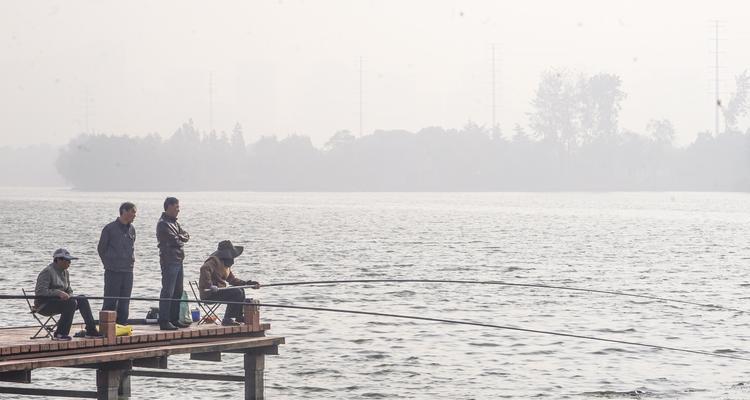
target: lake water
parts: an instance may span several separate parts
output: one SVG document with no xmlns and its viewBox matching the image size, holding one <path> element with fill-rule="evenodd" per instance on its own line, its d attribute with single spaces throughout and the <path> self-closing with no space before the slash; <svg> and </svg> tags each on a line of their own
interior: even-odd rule
<svg viewBox="0 0 750 400">
<path fill-rule="evenodd" d="M 236 275 L 266 283 L 303 280 L 401 278 L 497 280 L 632 292 L 747 309 L 750 290 L 750 195 L 727 193 L 82 193 L 59 189 L 4 189 L 0 189 L 0 247 L 2 294 L 20 294 L 19 287 L 33 287 L 37 273 L 50 262 L 52 250 L 64 246 L 80 258 L 70 269 L 75 292 L 101 296 L 103 271 L 95 251 L 101 228 L 116 217 L 118 205 L 127 199 L 138 204 L 135 296 L 159 296 L 160 274 L 154 229 L 166 194 L 181 198 L 180 222 L 191 235 L 185 265 L 186 279 L 197 279 L 199 266 L 220 240 L 228 239 L 247 248 L 233 268 Z M 266 357 L 266 396 L 271 399 L 370 398 L 460 399 L 513 398 L 590 399 L 603 398 L 750 399 L 750 362 L 513 331 L 356 315 L 264 308 L 261 319 L 272 324 L 271 334 L 288 338 L 279 355 Z M 276 287 L 251 292 L 263 302 L 375 311 L 453 319 L 585 335 L 750 357 L 750 314 L 632 298 L 537 288 L 410 283 L 379 284 Z M 171 380 L 133 377 L 133 399 L 241 398 L 243 384 Z M 51 369 L 33 373 L 36 385 L 93 390 L 94 371 Z M 170 357 L 170 368 L 241 374 L 241 356 L 226 355 L 223 364 L 192 362 L 185 356 Z M 27 325 L 33 322 L 21 300 L 5 302 L 3 325 Z M 152 304 L 137 302 L 131 304 L 131 316 L 141 318 Z"/>
</svg>

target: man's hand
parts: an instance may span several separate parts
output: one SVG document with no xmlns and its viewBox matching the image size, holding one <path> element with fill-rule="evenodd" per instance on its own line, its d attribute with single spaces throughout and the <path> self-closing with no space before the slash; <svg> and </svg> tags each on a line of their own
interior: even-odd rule
<svg viewBox="0 0 750 400">
<path fill-rule="evenodd" d="M 259 289 L 260 287 L 260 286 L 259 282 L 250 280 L 252 281 L 246 281 L 246 285 L 249 286 L 251 286 L 252 289 Z"/>
<path fill-rule="evenodd" d="M 58 293 L 58 297 L 62 300 L 64 301 L 70 299 L 70 295 L 67 293 L 63 291 L 59 291 Z"/>
<path fill-rule="evenodd" d="M 218 288 L 216 285 L 211 285 L 209 289 L 211 293 L 217 293 L 219 289 Z"/>
</svg>

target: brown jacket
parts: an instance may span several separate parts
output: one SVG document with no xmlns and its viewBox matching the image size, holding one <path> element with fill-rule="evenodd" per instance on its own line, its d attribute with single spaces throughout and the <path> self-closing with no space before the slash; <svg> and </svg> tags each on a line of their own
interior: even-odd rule
<svg viewBox="0 0 750 400">
<path fill-rule="evenodd" d="M 201 299 L 211 294 L 204 291 L 214 285 L 220 288 L 230 285 L 237 286 L 245 285 L 246 281 L 236 278 L 231 271 L 231 267 L 226 267 L 222 261 L 216 256 L 210 256 L 204 263 L 200 269 L 199 287 Z"/>
</svg>

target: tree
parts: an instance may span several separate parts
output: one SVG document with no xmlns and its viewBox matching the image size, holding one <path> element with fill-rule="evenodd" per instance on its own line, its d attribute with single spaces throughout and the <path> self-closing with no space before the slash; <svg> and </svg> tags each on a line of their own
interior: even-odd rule
<svg viewBox="0 0 750 400">
<path fill-rule="evenodd" d="M 351 134 L 350 130 L 340 130 L 335 133 L 324 145 L 324 149 L 328 151 L 334 150 L 338 148 L 343 147 L 352 143 L 356 140 L 355 136 Z"/>
<path fill-rule="evenodd" d="M 661 146 L 671 146 L 674 140 L 675 132 L 672 123 L 666 119 L 660 120 L 651 120 L 647 125 L 647 130 L 654 141 Z"/>
<path fill-rule="evenodd" d="M 730 99 L 727 103 L 725 107 L 720 104 L 719 105 L 725 120 L 725 130 L 729 132 L 734 132 L 738 131 L 737 123 L 739 118 L 747 114 L 750 103 L 748 97 L 750 93 L 750 76 L 747 69 L 735 78 L 736 88 Z"/>
</svg>

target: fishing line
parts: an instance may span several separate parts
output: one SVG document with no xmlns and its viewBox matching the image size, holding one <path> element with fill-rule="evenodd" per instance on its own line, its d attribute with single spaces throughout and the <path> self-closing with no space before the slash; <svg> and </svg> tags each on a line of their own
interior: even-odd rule
<svg viewBox="0 0 750 400">
<path fill-rule="evenodd" d="M 340 284 L 357 283 L 442 283 L 465 284 L 492 285 L 535 288 L 541 288 L 585 292 L 621 296 L 634 297 L 667 302 L 686 304 L 703 307 L 745 313 L 749 311 L 711 304 L 707 304 L 677 299 L 623 292 L 560 286 L 531 283 L 518 283 L 502 281 L 457 280 L 415 279 L 354 279 L 350 280 L 329 280 L 315 281 L 283 282 L 267 284 L 260 284 L 261 288 L 268 287 L 310 285 Z"/>
<path fill-rule="evenodd" d="M 364 315 L 426 321 L 460 325 L 474 326 L 486 328 L 532 333 L 585 340 L 612 343 L 685 353 L 746 361 L 750 361 L 750 358 L 726 354 L 713 353 L 708 351 L 695 350 L 666 346 L 583 335 L 518 327 L 483 323 L 461 320 L 456 320 L 426 317 L 400 314 L 384 313 L 366 311 L 282 304 L 259 303 L 254 305 L 261 307 L 281 308 L 314 311 Z M 137 301 L 168 301 L 192 303 L 215 303 L 245 305 L 250 303 L 215 300 L 200 300 L 161 298 L 133 297 L 101 296 L 86 296 L 87 299 L 98 300 L 111 299 Z M 11 295 L 0 295 L 0 299 L 45 299 L 58 298 L 55 296 L 33 296 Z"/>
</svg>

